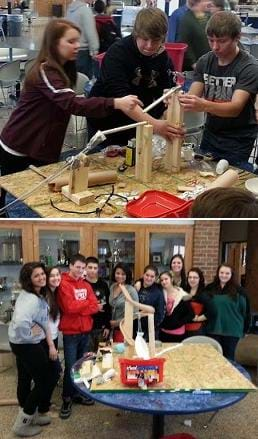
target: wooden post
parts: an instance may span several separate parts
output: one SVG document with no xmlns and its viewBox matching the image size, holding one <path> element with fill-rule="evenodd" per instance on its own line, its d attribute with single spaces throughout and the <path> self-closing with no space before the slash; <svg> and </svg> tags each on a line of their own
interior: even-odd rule
<svg viewBox="0 0 258 439">
<path fill-rule="evenodd" d="M 181 147 L 184 140 L 179 138 L 175 138 L 171 141 L 167 141 L 166 144 L 165 164 L 165 168 L 168 172 L 172 172 L 176 173 L 180 171 L 181 155 Z M 183 109 L 180 104 L 178 100 L 178 92 L 175 92 L 170 99 L 167 111 L 167 121 L 172 124 L 179 127 L 182 126 L 184 113 Z"/>
<path fill-rule="evenodd" d="M 143 130 L 143 126 L 145 125 L 141 125 L 136 128 L 136 155 L 135 172 L 135 176 L 138 181 L 141 177 L 142 163 L 142 144 Z"/>
<path fill-rule="evenodd" d="M 72 166 L 69 178 L 69 192 L 73 194 L 78 193 L 84 191 L 89 188 L 88 187 L 88 183 L 89 165 L 89 160 L 87 156 L 83 155 L 80 157 L 75 161 L 75 165 L 73 166 L 72 164 Z"/>
<path fill-rule="evenodd" d="M 62 187 L 62 193 L 68 198 L 76 204 L 80 206 L 94 201 L 94 194 L 88 190 L 89 161 L 88 157 L 83 154 L 77 158 L 73 164 L 71 168 L 69 178 L 69 182 L 68 186 Z"/>
<path fill-rule="evenodd" d="M 138 126 L 136 130 L 136 160 L 135 173 L 136 179 L 142 182 L 146 182 L 150 181 L 151 177 L 152 169 L 152 146 L 153 126 L 146 123 L 146 125 Z"/>
<path fill-rule="evenodd" d="M 146 313 L 148 317 L 149 348 L 150 352 L 150 357 L 155 357 L 155 338 L 154 321 L 154 317 L 155 309 L 151 306 L 139 303 L 132 299 L 129 293 L 124 285 L 121 285 L 121 289 L 125 297 L 125 313 L 124 318 L 120 322 L 120 329 L 123 335 L 125 340 L 128 344 L 128 348 L 127 348 L 125 353 L 126 357 L 131 358 L 134 353 L 133 325 L 133 311 L 135 306 L 140 311 L 143 311 L 145 317 Z"/>
<path fill-rule="evenodd" d="M 148 314 L 148 326 L 149 344 L 149 348 L 150 356 L 151 358 L 155 357 L 155 339 L 154 320 L 154 314 Z"/>
</svg>

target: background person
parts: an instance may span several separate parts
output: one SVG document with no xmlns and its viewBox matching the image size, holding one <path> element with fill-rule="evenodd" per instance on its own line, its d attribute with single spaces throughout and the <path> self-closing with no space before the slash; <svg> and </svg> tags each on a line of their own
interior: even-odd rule
<svg viewBox="0 0 258 439">
<path fill-rule="evenodd" d="M 167 271 L 160 274 L 160 282 L 163 289 L 166 307 L 165 315 L 163 320 L 160 326 L 160 340 L 163 342 L 181 342 L 185 337 L 185 324 L 191 322 L 194 317 L 194 313 L 190 305 L 189 301 L 185 300 L 186 292 L 179 287 L 173 284 L 173 280 L 172 276 L 170 272 Z"/>
<path fill-rule="evenodd" d="M 17 106 L 11 115 L 0 136 L 0 152 L 1 176 L 25 170 L 31 163 L 37 167 L 58 161 L 65 135 L 66 130 L 71 114 L 86 116 L 102 117 L 114 113 L 114 109 L 126 111 L 141 102 L 134 96 L 115 99 L 99 98 L 89 99 L 77 96 L 72 88 L 76 82 L 76 72 L 75 61 L 79 48 L 80 30 L 75 24 L 63 19 L 50 20 L 46 27 L 41 48 L 34 64 L 26 76 L 24 86 Z M 4 206 L 6 193 L 2 188 L 0 203 L 0 208 Z"/>
<path fill-rule="evenodd" d="M 164 47 L 167 30 L 167 16 L 158 8 L 144 8 L 137 15 L 132 34 L 113 44 L 108 50 L 102 62 L 99 78 L 94 85 L 89 96 L 121 97 L 131 93 L 136 94 L 146 107 L 163 94 L 163 90 L 173 86 L 173 68 Z M 104 130 L 141 121 L 146 121 L 152 125 L 155 133 L 169 139 L 176 137 L 183 137 L 185 131 L 171 125 L 165 120 L 159 120 L 165 109 L 165 103 L 161 103 L 148 113 L 144 114 L 141 107 L 137 106 L 125 116 L 121 111 L 116 111 L 114 115 L 101 118 L 101 122 L 94 117 L 88 118 L 90 138 L 98 130 Z M 103 146 L 112 144 L 125 146 L 130 138 L 135 137 L 135 129 L 109 135 Z"/>
<path fill-rule="evenodd" d="M 45 297 L 46 291 L 46 275 L 44 265 L 38 262 L 31 262 L 24 264 L 20 272 L 19 280 L 22 290 L 17 299 L 12 319 L 10 323 L 8 331 L 10 346 L 16 358 L 18 376 L 17 393 L 20 409 L 12 430 L 17 436 L 26 437 L 37 435 L 41 432 L 39 425 L 46 425 L 51 422 L 51 418 L 45 414 L 49 408 L 50 376 L 49 357 L 50 353 L 46 339 L 48 328 L 48 305 Z M 32 388 L 32 379 L 34 383 Z"/>
<path fill-rule="evenodd" d="M 92 405 L 94 402 L 89 398 L 78 395 L 73 386 L 70 375 L 71 369 L 75 362 L 88 352 L 88 344 L 89 334 L 93 325 L 93 320 L 92 315 L 103 309 L 103 306 L 98 303 L 91 286 L 83 279 L 83 275 L 86 265 L 85 258 L 82 254 L 72 255 L 69 266 L 69 271 L 62 274 L 60 286 L 58 288 L 58 302 L 61 314 L 59 329 L 63 332 L 63 340 L 65 367 L 63 383 L 63 392 L 62 394 L 63 402 L 60 413 L 60 419 L 66 419 L 70 417 L 72 409 L 72 403 L 79 403 L 85 405 Z"/>
<path fill-rule="evenodd" d="M 50 359 L 50 386 L 51 388 L 49 402 L 49 408 L 51 405 L 51 397 L 54 390 L 60 378 L 62 370 L 61 364 L 58 355 L 58 339 L 60 318 L 60 314 L 57 299 L 57 290 L 60 284 L 61 280 L 61 270 L 57 267 L 51 267 L 46 269 L 47 280 L 46 299 L 49 306 L 49 324 L 48 324 L 52 340 L 54 344 L 53 350 L 54 348 L 56 351 L 56 359 Z"/>
<path fill-rule="evenodd" d="M 164 317 L 165 308 L 165 304 L 164 297 L 161 286 L 157 282 L 158 275 L 158 271 L 156 267 L 152 265 L 147 265 L 144 269 L 143 276 L 134 284 L 135 288 L 138 293 L 139 301 L 140 303 L 152 306 L 155 310 L 154 319 L 155 335 L 155 339 L 158 340 L 159 338 L 159 328 L 162 321 Z M 148 318 L 144 316 L 141 320 L 142 333 L 144 331 L 144 337 L 148 342 Z M 135 330 L 137 321 L 135 319 Z"/>
<path fill-rule="evenodd" d="M 250 320 L 250 307 L 248 298 L 243 288 L 237 284 L 232 267 L 224 262 L 218 267 L 216 275 L 213 282 L 206 287 L 205 291 L 211 298 L 211 304 L 213 312 L 213 317 L 208 319 L 206 329 L 207 335 L 215 339 L 221 344 L 223 351 L 223 355 L 230 360 L 234 360 L 236 346 L 240 338 L 242 338 L 249 328 Z"/>
<path fill-rule="evenodd" d="M 85 270 L 84 274 L 84 278 L 91 286 L 98 302 L 100 304 L 104 307 L 97 313 L 93 315 L 93 327 L 89 335 L 89 351 L 97 352 L 99 343 L 108 340 L 110 332 L 111 308 L 109 303 L 110 291 L 107 282 L 99 276 L 98 269 L 99 271 L 99 262 L 97 258 L 92 256 L 86 258 L 85 262 L 86 262 Z"/>
<path fill-rule="evenodd" d="M 114 342 L 123 342 L 124 339 L 119 327 L 120 322 L 124 317 L 125 301 L 125 297 L 121 289 L 120 285 L 124 285 L 132 298 L 134 300 L 138 302 L 139 301 L 138 294 L 135 288 L 131 285 L 132 281 L 132 273 L 128 265 L 120 262 L 115 265 L 115 266 L 112 272 L 112 284 L 110 288 L 110 295 L 109 302 L 111 306 L 112 310 L 112 318 L 110 322 L 111 327 L 112 331 L 112 337 Z M 134 316 L 137 316 L 137 311 L 135 309 Z"/>
<path fill-rule="evenodd" d="M 174 284 L 180 287 L 184 290 L 186 290 L 187 283 L 185 267 L 184 260 L 183 256 L 180 254 L 176 254 L 172 256 L 172 257 L 169 264 L 170 269 L 173 279 Z"/>
<path fill-rule="evenodd" d="M 192 322 L 186 324 L 186 336 L 190 337 L 196 335 L 205 334 L 205 327 L 209 314 L 209 304 L 210 300 L 204 292 L 205 284 L 204 276 L 202 271 L 197 267 L 192 267 L 189 271 L 187 275 L 187 283 L 186 290 L 189 295 L 189 302 L 192 309 L 195 315 Z"/>
<path fill-rule="evenodd" d="M 94 17 L 92 10 L 89 6 L 92 2 L 92 0 L 75 0 L 69 4 L 67 10 L 66 14 L 66 18 L 77 25 L 81 29 L 80 42 L 80 48 L 77 55 L 76 62 L 76 66 L 78 71 L 88 76 L 89 79 L 91 79 L 93 74 L 93 62 L 92 57 L 98 53 L 99 49 L 99 41 L 98 34 Z"/>
<path fill-rule="evenodd" d="M 221 11 L 213 15 L 208 22 L 206 30 L 211 51 L 203 56 L 197 63 L 194 75 L 194 81 L 190 88 L 189 93 L 180 96 L 179 100 L 185 111 L 207 112 L 207 116 L 200 148 L 203 153 L 211 153 L 216 160 L 225 159 L 232 165 L 251 171 L 254 167 L 248 162 L 257 134 L 257 124 L 254 105 L 258 86 L 258 64 L 254 57 L 244 50 L 240 49 L 238 45 L 241 31 L 241 22 L 239 17 L 231 12 Z"/>
<path fill-rule="evenodd" d="M 94 4 L 94 11 L 96 14 L 95 16 L 96 26 L 99 38 L 99 53 L 106 52 L 109 47 L 116 41 L 122 38 L 120 29 L 116 25 L 112 17 L 105 13 L 105 3 L 101 0 L 97 0 Z"/>
<path fill-rule="evenodd" d="M 168 22 L 168 29 L 167 42 L 171 42 L 174 43 L 178 41 L 179 35 L 179 31 L 180 23 L 183 17 L 188 10 L 189 10 L 188 5 L 188 1 L 185 2 L 187 3 L 180 7 L 173 11 L 173 12 L 170 16 Z"/>
<path fill-rule="evenodd" d="M 183 71 L 193 71 L 199 58 L 210 50 L 206 33 L 205 31 L 206 25 L 209 19 L 209 15 L 207 12 L 207 0 L 188 0 L 188 9 L 185 13 L 180 21 L 177 41 L 180 42 L 186 43 L 188 46 L 184 56 Z"/>
</svg>

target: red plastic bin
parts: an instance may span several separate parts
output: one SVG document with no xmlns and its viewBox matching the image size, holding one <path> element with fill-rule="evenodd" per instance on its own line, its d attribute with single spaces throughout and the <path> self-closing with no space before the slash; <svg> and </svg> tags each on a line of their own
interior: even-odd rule
<svg viewBox="0 0 258 439">
<path fill-rule="evenodd" d="M 128 214 L 133 217 L 146 218 L 184 218 L 188 217 L 190 208 L 192 204 L 193 200 L 186 201 L 174 195 L 164 191 L 152 190 L 148 190 L 143 193 L 136 199 L 128 202 L 126 206 L 126 210 Z"/>
<path fill-rule="evenodd" d="M 133 359 L 119 358 L 120 368 L 120 378 L 123 384 L 129 386 L 138 386 L 138 381 L 140 377 L 144 379 L 144 382 L 149 385 L 154 385 L 163 381 L 164 368 L 165 358 L 154 358 L 149 360 Z"/>
<path fill-rule="evenodd" d="M 168 54 L 172 61 L 174 68 L 174 70 L 178 72 L 182 72 L 183 63 L 185 51 L 187 50 L 188 46 L 187 44 L 183 43 L 165 43 L 165 48 Z"/>
</svg>

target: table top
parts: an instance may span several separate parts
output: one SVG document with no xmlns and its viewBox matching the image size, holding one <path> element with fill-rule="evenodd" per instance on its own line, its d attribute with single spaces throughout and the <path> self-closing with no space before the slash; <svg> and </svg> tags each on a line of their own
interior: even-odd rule
<svg viewBox="0 0 258 439">
<path fill-rule="evenodd" d="M 134 167 L 128 167 L 124 173 L 118 173 L 118 180 L 115 186 L 115 192 L 123 195 L 130 199 L 138 196 L 147 190 L 162 190 L 179 196 L 181 194 L 177 190 L 177 185 L 190 185 L 196 181 L 201 184 L 206 184 L 214 180 L 214 177 L 200 177 L 198 169 L 182 168 L 180 172 L 172 175 L 165 172 L 163 162 L 159 159 L 153 159 L 153 168 L 151 181 L 147 183 L 141 183 L 135 179 Z M 82 206 L 78 206 L 66 198 L 60 193 L 50 193 L 46 184 L 36 192 L 27 198 L 24 202 L 27 205 L 42 217 L 67 218 L 78 218 L 78 216 L 87 218 L 96 217 L 95 209 L 103 204 L 106 198 L 101 195 L 110 193 L 112 189 L 111 185 L 100 186 L 88 189 L 96 196 L 100 196 L 96 202 Z M 25 171 L 2 177 L 0 177 L 0 185 L 15 197 L 19 197 L 44 179 L 30 169 Z M 109 170 L 116 170 L 124 161 L 123 157 L 108 158 L 102 153 L 90 155 L 90 171 Z M 103 217 L 126 217 L 127 215 L 125 208 L 127 202 L 117 198 L 112 198 L 111 202 L 111 209 L 104 210 L 101 215 Z M 61 162 L 54 164 L 38 168 L 47 176 L 51 175 L 56 171 L 61 168 Z M 235 186 L 244 188 L 245 181 L 254 175 L 246 171 L 242 171 Z M 60 211 L 51 206 L 50 198 L 59 209 L 65 210 L 65 212 Z M 119 187 L 121 183 L 125 184 L 123 190 Z M 88 214 L 82 213 L 93 211 L 95 213 Z"/>
<path fill-rule="evenodd" d="M 33 36 L 33 38 L 30 36 L 23 35 L 22 37 L 8 37 L 3 41 L 1 41 L 1 47 L 4 48 L 15 48 L 31 50 L 39 50 L 41 43 L 41 36 L 37 37 Z"/>
<path fill-rule="evenodd" d="M 11 55 L 10 53 L 10 48 L 2 48 L 1 46 L 0 51 L 0 62 L 9 62 L 11 57 L 13 61 L 20 60 L 20 61 L 24 61 L 28 59 L 28 51 L 24 49 L 18 48 L 13 48 L 12 51 Z"/>
<path fill-rule="evenodd" d="M 73 383 L 79 392 L 99 402 L 113 407 L 131 411 L 151 414 L 155 415 L 184 414 L 195 414 L 204 412 L 215 411 L 228 407 L 242 400 L 248 394 L 244 392 L 209 392 L 205 393 L 191 392 L 179 392 L 175 391 L 167 392 L 121 392 L 117 392 L 95 393 L 87 390 L 84 384 L 80 383 Z M 250 376 L 244 368 L 236 363 L 232 363 L 246 378 L 250 379 Z M 79 369 L 83 359 L 79 359 L 73 367 L 72 372 Z"/>
</svg>

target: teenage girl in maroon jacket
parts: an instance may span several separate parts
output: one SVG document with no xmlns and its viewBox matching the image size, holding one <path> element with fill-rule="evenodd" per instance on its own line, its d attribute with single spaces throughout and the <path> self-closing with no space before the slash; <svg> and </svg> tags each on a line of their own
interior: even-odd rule
<svg viewBox="0 0 258 439">
<path fill-rule="evenodd" d="M 142 105 L 136 96 L 132 95 L 121 98 L 93 98 L 77 97 L 73 88 L 76 83 L 77 76 L 76 72 L 75 61 L 79 48 L 80 29 L 74 24 L 64 19 L 57 19 L 51 21 L 46 27 L 40 52 L 34 64 L 28 73 L 18 104 L 4 128 L 0 136 L 0 153 L 1 175 L 10 174 L 24 170 L 31 164 L 38 166 L 49 164 L 58 161 L 66 130 L 71 114 L 101 118 L 111 114 L 117 109 L 127 113 L 137 105 Z M 0 208 L 4 206 L 6 192 L 2 191 Z"/>
</svg>

